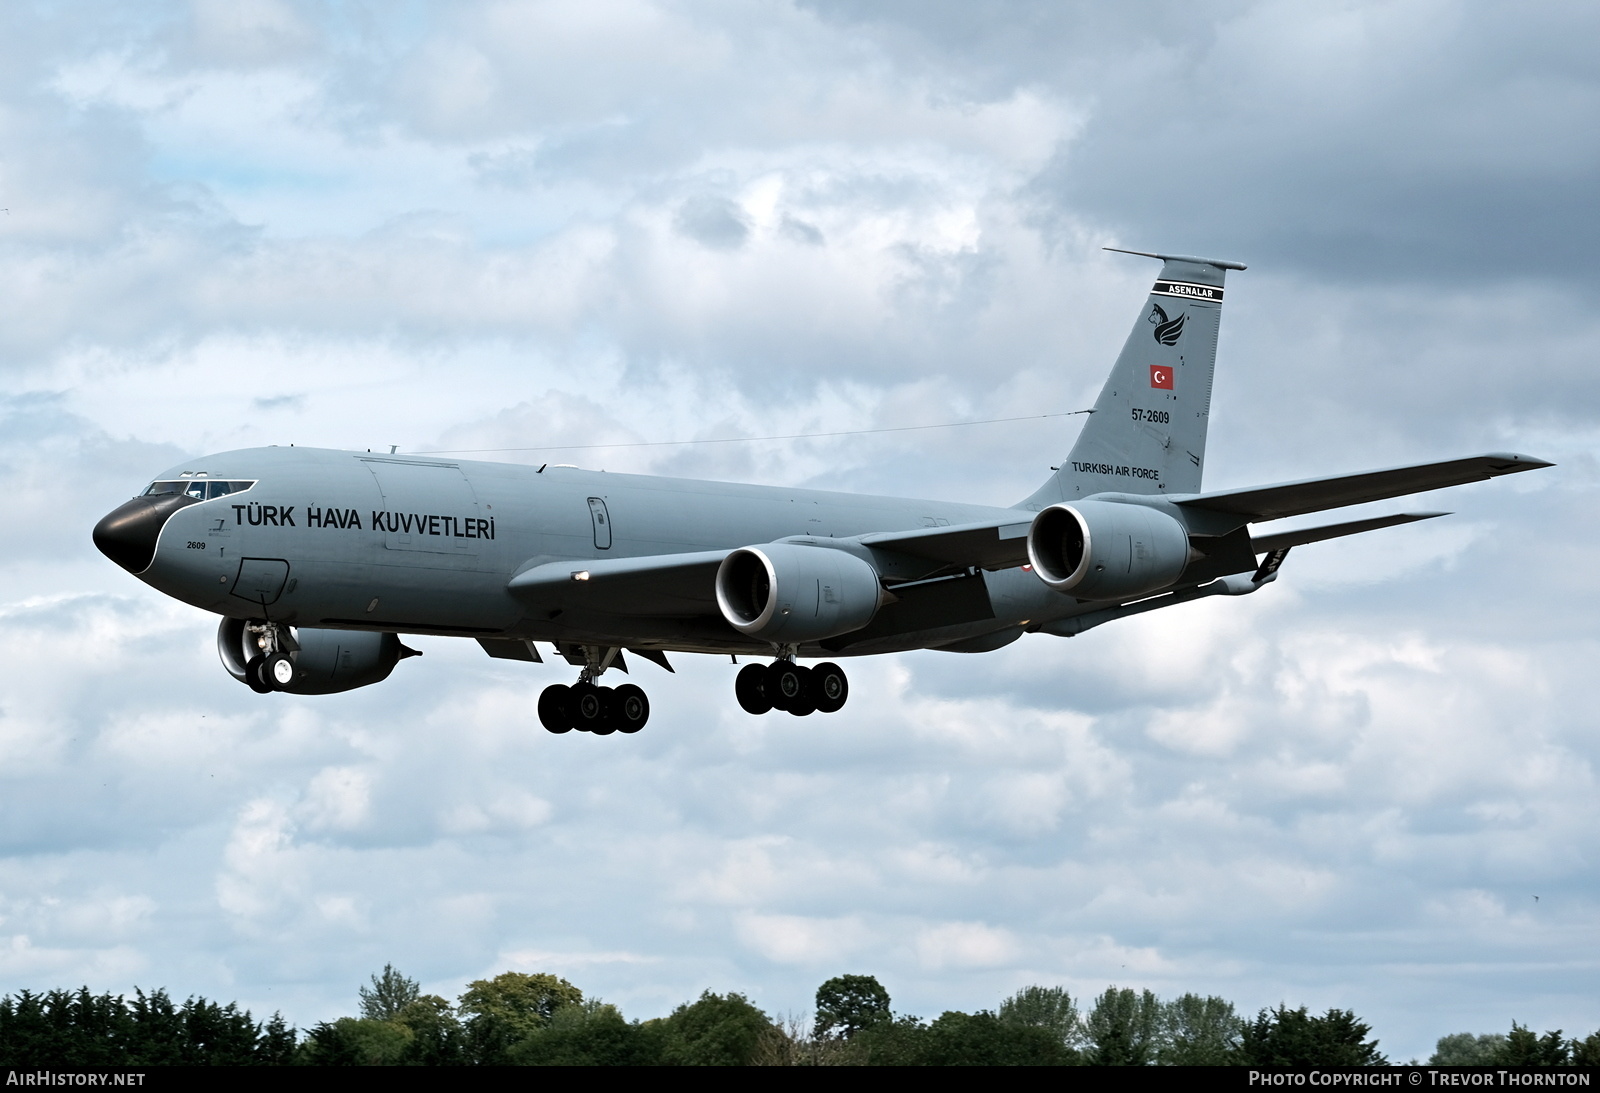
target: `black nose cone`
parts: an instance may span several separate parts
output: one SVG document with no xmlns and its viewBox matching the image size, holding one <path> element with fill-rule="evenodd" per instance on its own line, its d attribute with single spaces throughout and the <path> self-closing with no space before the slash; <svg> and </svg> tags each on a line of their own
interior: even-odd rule
<svg viewBox="0 0 1600 1093">
<path fill-rule="evenodd" d="M 93 531 L 93 540 L 98 549 L 113 561 L 134 574 L 142 573 L 152 563 L 161 529 L 172 514 L 181 508 L 199 502 L 186 495 L 176 493 L 136 497 L 114 510 L 97 523 Z"/>
</svg>

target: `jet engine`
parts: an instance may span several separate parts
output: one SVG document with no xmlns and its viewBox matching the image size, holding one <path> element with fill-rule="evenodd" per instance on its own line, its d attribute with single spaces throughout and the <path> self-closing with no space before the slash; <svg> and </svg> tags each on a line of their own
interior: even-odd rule
<svg viewBox="0 0 1600 1093">
<path fill-rule="evenodd" d="M 859 630 L 871 621 L 883 600 L 879 574 L 870 563 L 840 549 L 785 543 L 776 543 L 737 549 L 725 557 L 718 570 L 715 586 L 718 605 L 725 619 L 739 631 L 757 639 L 781 643 L 803 643 Z"/>
<path fill-rule="evenodd" d="M 1184 525 L 1165 513 L 1143 505 L 1087 500 L 1071 504 L 1061 503 L 1045 508 L 1035 516 L 1027 538 L 1027 550 L 1034 571 L 1048 586 L 1086 600 L 1120 600 L 1153 592 L 1173 584 L 1190 560 L 1189 539 Z"/>
<path fill-rule="evenodd" d="M 416 653 L 401 644 L 396 634 L 387 633 L 300 628 L 294 633 L 299 649 L 290 653 L 294 668 L 292 681 L 272 689 L 303 695 L 338 693 L 377 683 L 387 678 L 397 661 Z M 248 669 L 252 660 L 260 655 L 255 635 L 249 631 L 244 620 L 224 619 L 219 627 L 217 639 L 219 653 L 225 668 L 239 682 L 250 684 Z"/>
</svg>

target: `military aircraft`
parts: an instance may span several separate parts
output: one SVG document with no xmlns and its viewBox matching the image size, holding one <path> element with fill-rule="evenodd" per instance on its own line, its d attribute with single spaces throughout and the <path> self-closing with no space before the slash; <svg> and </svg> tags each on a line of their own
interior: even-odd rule
<svg viewBox="0 0 1600 1093">
<path fill-rule="evenodd" d="M 668 652 L 757 656 L 736 674 L 736 700 L 750 714 L 836 712 L 848 699 L 848 679 L 834 659 L 914 649 L 975 653 L 999 649 L 1028 632 L 1070 637 L 1109 621 L 1210 596 L 1251 594 L 1273 580 L 1292 547 L 1445 514 L 1419 511 L 1261 534 L 1251 525 L 1552 466 L 1529 456 L 1499 453 L 1242 489 L 1202 492 L 1201 483 L 1225 274 L 1244 265 L 1216 259 L 1126 251 L 1162 261 L 1161 271 L 1066 462 L 1037 491 L 1008 508 L 406 455 L 272 446 L 185 460 L 101 520 L 92 533 L 99 550 L 157 590 L 222 617 L 216 642 L 226 671 L 256 691 L 323 695 L 378 683 L 407 655 L 401 633 L 474 638 L 491 657 L 542 663 L 540 641 L 580 671 L 576 684 L 547 687 L 537 713 L 549 732 L 636 733 L 649 718 L 650 702 L 638 685 L 601 686 L 607 670 L 628 671 L 624 651 L 671 671 Z"/>
</svg>

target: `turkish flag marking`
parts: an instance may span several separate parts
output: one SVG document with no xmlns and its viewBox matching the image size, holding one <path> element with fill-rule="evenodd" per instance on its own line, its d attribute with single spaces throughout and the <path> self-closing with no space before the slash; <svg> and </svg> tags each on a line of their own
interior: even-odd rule
<svg viewBox="0 0 1600 1093">
<path fill-rule="evenodd" d="M 1150 370 L 1150 387 L 1155 388 L 1173 390 L 1174 386 L 1172 370 L 1168 366 L 1151 365 Z"/>
</svg>

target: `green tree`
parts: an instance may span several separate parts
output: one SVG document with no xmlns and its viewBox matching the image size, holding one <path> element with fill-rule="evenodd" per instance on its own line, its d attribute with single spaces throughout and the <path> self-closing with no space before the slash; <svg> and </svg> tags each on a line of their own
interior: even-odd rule
<svg viewBox="0 0 1600 1093">
<path fill-rule="evenodd" d="M 568 981 L 552 975 L 505 972 L 491 979 L 473 981 L 459 999 L 459 1011 L 465 1018 L 466 1053 L 470 1061 L 486 1064 L 508 1063 L 513 1046 L 547 1024 L 555 1012 L 563 1006 L 582 1003 L 582 992 Z"/>
<path fill-rule="evenodd" d="M 1077 1053 L 1065 1045 L 1054 1029 L 1005 1021 L 987 1010 L 972 1014 L 949 1010 L 927 1028 L 922 1064 L 940 1066 L 963 1065 L 991 1066 L 998 1065 L 1067 1065 L 1078 1061 Z"/>
<path fill-rule="evenodd" d="M 848 1055 L 841 1061 L 850 1065 L 874 1065 L 895 1066 L 924 1065 L 929 1053 L 928 1025 L 915 1016 L 898 1016 L 883 1020 L 862 1029 L 848 1041 Z"/>
<path fill-rule="evenodd" d="M 413 1038 L 409 1029 L 396 1022 L 362 1018 L 343 1017 L 331 1022 L 320 1023 L 309 1031 L 297 1061 L 310 1065 L 327 1066 L 357 1066 L 400 1065 L 406 1063 Z"/>
<path fill-rule="evenodd" d="M 405 1062 L 416 1065 L 459 1065 L 467 1061 L 464 1030 L 450 1003 L 440 996 L 428 994 L 419 996 L 397 1014 L 392 1022 L 410 1031 L 411 1038 L 405 1053 Z"/>
<path fill-rule="evenodd" d="M 523 1065 L 604 1066 L 656 1065 L 662 1062 L 663 1036 L 656 1024 L 648 1028 L 638 1022 L 628 1023 L 615 1006 L 592 999 L 558 1009 L 547 1024 L 518 1043 L 511 1051 L 512 1061 Z"/>
<path fill-rule="evenodd" d="M 1500 1033 L 1475 1035 L 1463 1032 L 1442 1037 L 1437 1041 L 1435 1051 L 1428 1061 L 1431 1066 L 1469 1066 L 1492 1065 L 1496 1057 L 1506 1043 L 1506 1037 Z"/>
<path fill-rule="evenodd" d="M 1378 1052 L 1376 1040 L 1366 1040 L 1371 1028 L 1349 1011 L 1331 1009 L 1322 1017 L 1309 1016 L 1305 1006 L 1292 1011 L 1282 1004 L 1274 1011 L 1263 1010 L 1243 1027 L 1239 1060 L 1244 1065 L 1305 1067 L 1309 1066 L 1387 1066 L 1387 1060 Z"/>
<path fill-rule="evenodd" d="M 1589 1067 L 1600 1066 L 1600 1030 L 1581 1040 L 1575 1039 L 1571 1042 L 1573 1066 Z"/>
<path fill-rule="evenodd" d="M 87 1068 L 115 1068 L 154 1065 L 257 1065 L 286 1062 L 293 1053 L 297 1034 L 276 1014 L 265 1030 L 233 1003 L 223 1005 L 195 996 L 176 1006 L 164 990 L 136 991 L 134 1000 L 108 994 L 92 995 L 86 987 L 74 992 L 56 990 L 37 995 L 25 990 L 0 999 L 0 1068 L 34 1068 L 66 1063 Z"/>
<path fill-rule="evenodd" d="M 194 1065 L 248 1065 L 257 1062 L 257 1050 L 262 1031 L 247 1011 L 240 1011 L 234 1002 L 223 1005 L 200 998 L 189 998 L 178 1011 L 181 1029 L 179 1051 L 185 1062 Z"/>
<path fill-rule="evenodd" d="M 421 996 L 418 982 L 408 978 L 386 963 L 382 973 L 371 977 L 372 989 L 365 987 L 358 988 L 361 1018 L 388 1022 Z"/>
<path fill-rule="evenodd" d="M 1137 993 L 1131 989 L 1110 987 L 1097 1000 L 1083 1025 L 1089 1045 L 1087 1061 L 1094 1065 L 1121 1066 L 1141 1066 L 1153 1063 L 1161 1024 L 1161 1007 L 1155 995 L 1147 990 Z"/>
<path fill-rule="evenodd" d="M 1527 1028 L 1513 1021 L 1512 1029 L 1501 1047 L 1492 1060 L 1492 1065 L 1528 1067 L 1562 1067 L 1571 1065 L 1571 1053 L 1569 1044 L 1562 1038 L 1561 1031 L 1547 1032 L 1542 1038 Z"/>
<path fill-rule="evenodd" d="M 258 1051 L 262 1030 L 246 1011 L 240 1011 L 233 1002 L 225 1006 L 192 996 L 180 1006 L 174 1004 L 165 991 L 159 988 L 148 995 L 136 988 L 134 1000 L 126 1003 L 119 997 L 115 1004 L 125 1007 L 129 1019 L 123 1041 L 123 1060 L 126 1065 L 253 1065 L 262 1061 Z"/>
<path fill-rule="evenodd" d="M 299 1037 L 296 1029 L 286 1023 L 280 1013 L 275 1012 L 263 1028 L 256 1047 L 256 1061 L 262 1065 L 290 1065 L 295 1059 Z"/>
<path fill-rule="evenodd" d="M 1063 1045 L 1074 1046 L 1080 1035 L 1079 1019 L 1076 1004 L 1064 987 L 1046 987 L 1035 985 L 1022 988 L 1001 1003 L 998 1013 L 999 1020 L 1008 1024 L 1047 1029 L 1054 1033 Z"/>
<path fill-rule="evenodd" d="M 1217 996 L 1203 997 L 1187 993 L 1163 1005 L 1161 1041 L 1156 1060 L 1163 1065 L 1214 1066 L 1230 1065 L 1236 1062 L 1244 1022 L 1236 1015 L 1233 1004 Z"/>
<path fill-rule="evenodd" d="M 695 1003 L 681 1005 L 660 1022 L 663 1039 L 662 1061 L 671 1065 L 749 1065 L 762 1038 L 774 1027 L 768 1016 L 742 995 L 733 992 L 723 997 L 706 990 Z"/>
<path fill-rule="evenodd" d="M 85 987 L 76 992 L 53 990 L 39 995 L 25 989 L 0 999 L 0 1068 L 21 1069 L 58 1065 L 66 1060 L 87 1069 L 117 1067 L 126 1059 L 131 1022 L 121 996 L 91 995 Z"/>
<path fill-rule="evenodd" d="M 861 1054 L 852 1040 L 840 1036 L 816 1035 L 811 1019 L 791 1014 L 774 1022 L 772 1026 L 759 1040 L 749 1066 L 821 1066 L 860 1065 Z"/>
<path fill-rule="evenodd" d="M 890 1017 L 890 995 L 874 976 L 867 975 L 844 975 L 829 979 L 818 988 L 815 998 L 816 1012 L 813 1035 L 851 1037 L 857 1032 Z"/>
<path fill-rule="evenodd" d="M 131 1022 L 126 1049 L 132 1062 L 136 1061 L 138 1065 L 182 1065 L 189 1062 L 185 1049 L 185 1035 L 183 1017 L 164 989 L 156 989 L 148 995 L 136 987 L 135 998 L 127 1004 Z"/>
</svg>

